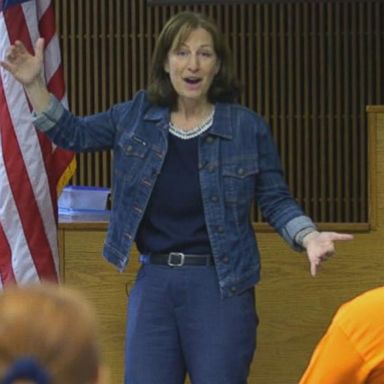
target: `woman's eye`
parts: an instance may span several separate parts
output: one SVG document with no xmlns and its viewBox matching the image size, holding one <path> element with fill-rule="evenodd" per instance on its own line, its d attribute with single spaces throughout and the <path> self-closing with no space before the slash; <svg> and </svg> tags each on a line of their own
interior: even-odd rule
<svg viewBox="0 0 384 384">
<path fill-rule="evenodd" d="M 183 50 L 178 50 L 180 51 L 176 51 L 176 55 L 179 56 L 185 56 L 189 53 L 187 51 Z"/>
<path fill-rule="evenodd" d="M 202 57 L 204 59 L 209 59 L 213 57 L 214 53 L 210 51 L 203 51 L 201 52 L 200 53 L 200 57 Z"/>
</svg>

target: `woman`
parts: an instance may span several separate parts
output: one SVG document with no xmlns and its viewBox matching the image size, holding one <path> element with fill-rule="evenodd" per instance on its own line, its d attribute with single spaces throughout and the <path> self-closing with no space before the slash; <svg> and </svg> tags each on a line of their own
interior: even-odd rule
<svg viewBox="0 0 384 384">
<path fill-rule="evenodd" d="M 305 216 L 290 194 L 283 178 L 278 156 L 268 127 L 258 115 L 235 103 L 238 90 L 230 62 L 230 54 L 223 37 L 213 22 L 204 16 L 190 12 L 182 12 L 170 19 L 161 32 L 156 45 L 148 91 L 141 91 L 130 101 L 114 106 L 107 112 L 79 119 L 67 111 L 47 92 L 40 75 L 43 52 L 43 40 L 37 42 L 35 56 L 30 55 L 20 43 L 14 44 L 3 64 L 24 86 L 36 113 L 35 126 L 46 133 L 57 145 L 77 151 L 113 148 L 114 152 L 113 179 L 113 210 L 104 249 L 104 256 L 121 270 L 126 266 L 130 249 L 134 240 L 141 254 L 142 266 L 129 299 L 126 353 L 126 384 L 181 384 L 187 371 L 195 384 L 242 384 L 246 382 L 255 346 L 257 319 L 254 303 L 254 286 L 259 279 L 259 254 L 249 214 L 253 201 L 257 202 L 265 218 L 297 251 L 306 248 L 313 276 L 320 262 L 334 253 L 334 241 L 351 239 L 350 235 L 318 232 L 310 219 Z"/>
<path fill-rule="evenodd" d="M 39 384 L 100 384 L 106 382 L 103 374 L 98 343 L 94 313 L 87 302 L 76 292 L 63 287 L 46 284 L 17 287 L 10 287 L 0 294 L 0 383 L 5 384 L 28 383 Z"/>
</svg>

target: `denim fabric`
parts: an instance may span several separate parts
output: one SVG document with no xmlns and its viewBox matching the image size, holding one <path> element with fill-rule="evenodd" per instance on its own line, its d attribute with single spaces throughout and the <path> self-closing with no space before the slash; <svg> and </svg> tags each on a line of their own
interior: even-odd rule
<svg viewBox="0 0 384 384">
<path fill-rule="evenodd" d="M 183 384 L 187 370 L 193 384 L 246 384 L 256 342 L 256 329 L 258 321 L 255 310 L 254 289 L 251 288 L 238 295 L 222 300 L 214 267 L 189 267 L 171 268 L 167 266 L 143 265 L 129 296 L 126 349 L 126 367 L 125 384 Z"/>
<path fill-rule="evenodd" d="M 259 280 L 260 266 L 258 247 L 250 218 L 250 211 L 253 204 L 258 204 L 264 217 L 295 250 L 302 250 L 295 240 L 296 234 L 308 227 L 314 227 L 313 223 L 303 212 L 291 195 L 284 180 L 278 154 L 268 126 L 260 116 L 240 105 L 219 103 L 215 107 L 214 121 L 210 129 L 199 137 L 199 174 L 206 224 L 217 271 L 222 298 L 238 294 L 254 285 Z M 52 99 L 48 110 L 35 118 L 34 125 L 44 131 L 59 146 L 76 151 L 113 149 L 113 178 L 112 195 L 113 207 L 103 253 L 106 259 L 122 270 L 127 266 L 130 251 L 157 177 L 161 170 L 168 144 L 169 109 L 153 106 L 148 102 L 146 92 L 141 91 L 130 101 L 113 106 L 109 111 L 85 117 L 76 117 L 60 106 L 56 100 Z"/>
</svg>

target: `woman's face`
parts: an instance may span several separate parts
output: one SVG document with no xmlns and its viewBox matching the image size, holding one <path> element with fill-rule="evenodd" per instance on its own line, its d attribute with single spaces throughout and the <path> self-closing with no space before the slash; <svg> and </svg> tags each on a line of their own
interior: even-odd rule
<svg viewBox="0 0 384 384">
<path fill-rule="evenodd" d="M 206 30 L 202 28 L 197 28 L 191 32 L 187 39 L 178 47 L 169 51 L 166 61 L 164 65 L 164 70 L 169 74 L 171 82 L 179 98 L 179 102 L 207 102 L 207 95 L 214 77 L 219 70 L 220 64 L 214 49 L 213 40 L 211 34 Z"/>
</svg>

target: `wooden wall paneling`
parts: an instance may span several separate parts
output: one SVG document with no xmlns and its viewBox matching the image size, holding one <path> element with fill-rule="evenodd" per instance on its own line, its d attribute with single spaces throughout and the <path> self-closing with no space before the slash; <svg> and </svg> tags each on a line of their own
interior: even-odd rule
<svg viewBox="0 0 384 384">
<path fill-rule="evenodd" d="M 255 8 L 255 30 L 256 50 L 255 54 L 256 58 L 256 91 L 255 95 L 256 97 L 256 101 L 253 105 L 256 111 L 260 111 L 260 114 L 263 109 L 263 97 L 262 80 L 263 78 L 262 65 L 264 61 L 263 48 L 263 42 L 264 40 L 263 35 L 262 8 L 259 3 Z"/>
<path fill-rule="evenodd" d="M 281 123 L 279 111 L 280 93 L 285 92 L 285 84 L 281 80 L 281 73 L 279 73 L 279 61 L 281 58 L 279 48 L 279 8 L 274 4 L 269 11 L 269 21 L 265 44 L 264 48 L 267 61 L 265 64 L 265 77 L 263 91 L 265 92 L 264 103 L 264 108 L 267 110 L 270 106 L 268 122 L 270 122 L 273 135 L 277 143 L 279 150 L 281 159 L 285 159 L 285 151 L 283 148 L 284 144 L 281 140 L 280 129 L 282 132 L 285 128 L 285 123 Z M 287 65 L 284 61 L 283 66 Z"/>
<path fill-rule="evenodd" d="M 287 109 L 287 115 L 282 113 L 282 119 L 286 120 L 287 124 L 287 133 L 286 144 L 287 152 L 285 164 L 287 164 L 286 167 L 289 171 L 289 185 L 292 192 L 296 195 L 297 175 L 295 171 L 295 167 L 297 154 L 297 150 L 293 150 L 296 143 L 298 147 L 297 137 L 295 133 L 298 128 L 294 125 L 295 116 L 294 103 L 296 90 L 294 87 L 295 80 L 294 78 L 295 74 L 294 57 L 294 37 L 295 39 L 294 13 L 295 9 L 294 4 L 286 4 L 286 17 L 287 21 L 285 37 L 287 49 L 285 55 L 287 62 L 286 68 L 287 68 L 286 80 L 287 87 L 287 91 L 284 103 Z"/>
<path fill-rule="evenodd" d="M 375 69 L 375 76 L 372 80 L 375 87 L 375 91 L 374 96 L 375 99 L 380 99 L 382 98 L 384 78 L 384 69 L 383 71 L 384 63 L 383 53 L 384 49 L 384 20 L 384 3 L 381 1 L 375 1 L 375 9 L 374 13 L 375 17 L 375 27 L 373 35 L 373 38 L 375 42 L 375 48 L 373 52 L 374 57 Z"/>
<path fill-rule="evenodd" d="M 69 28 L 68 32 L 69 32 L 67 37 L 69 41 L 68 48 L 68 52 L 70 53 L 69 57 L 70 61 L 66 64 L 69 69 L 72 69 L 68 78 L 67 82 L 69 89 L 69 97 L 70 105 L 77 113 L 78 99 L 78 86 L 76 77 L 76 73 L 75 69 L 77 69 L 76 62 L 76 53 L 75 34 L 76 22 L 75 15 L 76 7 L 72 6 L 69 10 Z"/>
<path fill-rule="evenodd" d="M 351 96 L 351 104 L 354 112 L 355 118 L 350 119 L 350 126 L 349 130 L 350 138 L 350 148 L 352 149 L 348 154 L 351 165 L 351 178 L 349 182 L 351 194 L 350 203 L 346 208 L 346 212 L 350 212 L 349 221 L 354 222 L 359 220 L 358 201 L 357 178 L 352 175 L 358 175 L 359 170 L 358 165 L 361 153 L 359 151 L 358 145 L 357 118 L 359 112 L 357 109 L 357 99 L 358 97 L 357 92 L 359 92 L 358 83 L 358 75 L 357 66 L 359 54 L 358 46 L 357 42 L 359 41 L 358 37 L 357 10 L 358 5 L 356 2 L 351 8 L 351 41 L 356 42 L 352 45 L 351 43 L 350 56 L 356 59 L 350 61 L 351 69 L 351 80 L 350 78 L 351 88 L 350 92 Z"/>
<path fill-rule="evenodd" d="M 293 192 L 300 204 L 304 207 L 305 202 L 303 201 L 304 194 L 303 192 L 305 172 L 304 170 L 305 166 L 303 159 L 304 146 L 303 145 L 304 134 L 303 123 L 303 104 L 301 98 L 304 80 L 303 75 L 303 66 L 301 56 L 301 52 L 303 37 L 303 15 L 301 3 L 296 3 L 294 6 L 293 24 L 294 38 L 294 59 L 293 78 L 295 90 L 294 98 L 292 99 L 293 129 L 297 128 L 295 137 L 297 148 L 294 152 L 295 154 L 295 162 L 292 171 L 296 178 L 294 183 L 295 189 Z"/>
<path fill-rule="evenodd" d="M 117 14 L 117 5 L 121 1 L 117 1 L 114 5 L 110 0 L 108 4 L 105 27 L 105 44 L 108 46 L 105 48 L 106 58 L 106 65 L 105 76 L 106 74 L 105 82 L 108 89 L 106 93 L 107 97 L 107 103 L 106 107 L 112 105 L 115 101 L 116 88 L 120 87 L 116 80 L 116 69 L 118 61 L 118 48 L 115 43 L 114 39 L 115 31 L 115 27 L 117 24 L 118 15 Z"/>
<path fill-rule="evenodd" d="M 125 3 L 121 1 L 116 1 L 115 19 L 113 21 L 115 28 L 113 31 L 113 39 L 115 48 L 115 52 L 112 52 L 112 58 L 116 58 L 116 84 L 118 85 L 115 89 L 115 94 L 116 100 L 124 100 L 124 96 L 123 89 L 124 89 L 123 82 L 123 70 L 125 70 L 125 66 L 123 64 L 123 54 L 125 45 L 123 44 L 124 40 L 124 36 L 123 32 L 122 21 L 124 13 L 123 8 Z"/>
<path fill-rule="evenodd" d="M 317 171 L 314 170 L 315 177 L 318 176 L 318 199 L 319 203 L 318 212 L 318 217 L 317 221 L 323 222 L 327 221 L 325 214 L 326 203 L 326 192 L 327 184 L 326 180 L 327 160 L 327 149 L 329 144 L 326 138 L 325 105 L 325 82 L 324 80 L 328 75 L 327 71 L 328 69 L 325 64 L 326 54 L 325 49 L 325 41 L 326 37 L 325 32 L 326 4 L 322 2 L 317 4 L 318 8 L 317 16 L 319 20 L 318 30 L 316 32 L 316 38 L 318 41 L 318 66 L 319 66 L 316 78 L 318 85 L 319 98 L 318 101 L 318 116 L 314 118 L 318 120 L 318 130 L 314 134 L 314 141 L 317 142 L 318 152 L 317 165 L 316 163 Z M 331 201 L 327 203 L 332 207 L 332 203 Z"/>
<path fill-rule="evenodd" d="M 341 50 L 341 22 L 335 22 L 335 20 L 341 21 L 341 6 L 339 3 L 335 3 L 333 10 L 333 21 L 335 30 L 334 43 L 334 50 L 335 56 L 334 67 L 334 74 L 335 74 L 333 87 L 331 93 L 335 95 L 334 103 L 335 105 L 335 110 L 333 119 L 335 123 L 334 127 L 335 129 L 333 136 L 335 142 L 333 159 L 334 179 L 331 179 L 331 183 L 335 185 L 334 197 L 335 201 L 333 220 L 336 222 L 342 222 L 342 166 L 337 165 L 342 163 L 342 158 L 340 149 L 341 141 L 341 130 L 336 128 L 341 126 L 342 118 L 342 96 L 341 77 L 342 73 Z"/>
<path fill-rule="evenodd" d="M 148 74 L 149 72 L 151 59 L 152 57 L 152 52 L 154 48 L 154 44 L 153 33 L 152 28 L 153 30 L 153 20 L 152 13 L 153 9 L 152 8 L 148 8 L 148 12 L 147 17 L 145 24 L 146 27 L 145 32 L 145 39 L 147 43 L 145 47 L 146 51 L 145 52 L 147 62 Z M 148 80 L 149 82 L 149 77 Z"/>
<path fill-rule="evenodd" d="M 255 99 L 258 86 L 257 80 L 256 67 L 256 59 L 255 57 L 257 53 L 256 42 L 256 37 L 254 31 L 257 27 L 257 22 L 255 19 L 253 9 L 246 9 L 245 10 L 247 22 L 246 23 L 246 33 L 247 43 L 245 49 L 247 53 L 246 59 L 246 66 L 248 75 L 247 86 L 247 98 L 251 101 L 252 105 L 255 105 Z"/>
<path fill-rule="evenodd" d="M 366 75 L 367 67 L 364 59 L 367 55 L 366 46 L 367 18 L 369 7 L 365 10 L 362 4 L 358 4 L 358 49 L 359 53 L 358 58 L 358 66 L 360 70 L 357 88 L 358 89 L 357 120 L 356 128 L 358 137 L 357 142 L 358 149 L 357 150 L 360 155 L 359 158 L 356 182 L 356 195 L 361 209 L 359 211 L 361 219 L 368 217 L 369 203 L 367 205 L 361 204 L 361 201 L 367 201 L 369 196 L 368 191 L 369 186 L 367 178 L 367 174 L 369 174 L 368 163 L 369 165 L 368 139 L 363 141 L 361 133 L 361 127 L 366 125 L 367 121 L 365 110 L 362 106 L 367 97 L 365 83 L 366 85 Z M 367 162 L 363 161 L 367 158 Z"/>
<path fill-rule="evenodd" d="M 122 91 L 123 98 L 119 100 L 128 99 L 130 93 L 129 88 L 131 84 L 129 80 L 129 74 L 131 70 L 131 66 L 129 50 L 131 41 L 129 29 L 129 18 L 130 12 L 129 8 L 129 4 L 126 0 L 123 4 L 121 18 L 122 16 L 122 22 L 121 31 L 122 35 L 121 39 L 122 49 L 122 62 L 120 63 L 122 74 L 122 79 L 121 83 Z"/>
<path fill-rule="evenodd" d="M 335 197 L 335 165 L 334 156 L 336 148 L 334 139 L 335 127 L 334 121 L 335 107 L 335 95 L 333 86 L 336 81 L 335 78 L 334 64 L 335 60 L 334 39 L 335 34 L 334 29 L 333 16 L 335 12 L 333 3 L 327 6 L 326 19 L 326 34 L 325 38 L 326 50 L 326 57 L 327 79 L 325 95 L 325 103 L 326 113 L 324 118 L 325 126 L 327 131 L 325 136 L 326 158 L 326 171 L 329 176 L 328 183 L 326 177 L 326 185 L 327 193 L 326 200 L 324 203 L 327 210 L 326 215 L 330 221 L 335 221 L 335 212 L 337 203 L 337 199 Z"/>
<path fill-rule="evenodd" d="M 86 91 L 83 96 L 85 100 L 85 109 L 84 113 L 91 113 L 93 104 L 92 103 L 92 99 L 89 93 L 93 94 L 92 89 L 92 85 L 93 81 L 92 76 L 92 71 L 90 70 L 96 61 L 96 57 L 94 57 L 94 49 L 92 46 L 92 44 L 95 39 L 92 39 L 92 29 L 91 25 L 94 21 L 94 17 L 89 17 L 89 15 L 92 15 L 93 7 L 91 7 L 91 3 L 87 1 L 84 5 L 84 16 L 83 20 L 84 28 L 84 50 L 82 53 L 84 57 L 85 63 L 82 73 L 84 78 L 84 82 Z"/>
<path fill-rule="evenodd" d="M 138 27 L 139 27 L 138 33 L 139 41 L 139 55 L 143 60 L 144 66 L 139 66 L 140 70 L 139 71 L 139 88 L 142 89 L 146 88 L 147 80 L 146 82 L 147 77 L 146 75 L 149 71 L 147 58 L 146 58 L 144 46 L 146 42 L 146 37 L 144 33 L 144 27 L 146 23 L 144 16 L 144 8 L 146 5 L 144 1 L 139 1 L 139 23 Z"/>
<path fill-rule="evenodd" d="M 136 23 L 138 16 L 137 2 L 132 0 L 132 7 L 130 11 L 131 17 L 131 21 L 130 19 L 131 25 L 130 35 L 131 41 L 131 56 L 130 60 L 132 60 L 131 75 L 130 80 L 132 83 L 132 92 L 135 93 L 139 88 L 138 80 L 140 68 L 137 65 L 138 56 L 137 52 L 138 48 L 137 40 L 136 35 L 137 35 L 136 31 L 137 27 Z"/>
<path fill-rule="evenodd" d="M 310 10 L 308 4 L 303 4 L 303 11 L 302 21 L 303 27 L 303 47 L 301 50 L 303 66 L 303 75 L 301 78 L 303 91 L 299 96 L 297 102 L 303 104 L 303 143 L 306 143 L 300 149 L 303 153 L 302 162 L 304 170 L 303 175 L 303 185 L 304 201 L 302 201 L 302 205 L 306 212 L 312 212 L 311 207 L 311 167 L 310 156 L 312 152 L 310 144 L 310 128 L 311 120 L 310 107 L 311 103 L 310 92 L 311 87 L 310 84 L 310 48 L 311 44 L 310 35 L 310 27 L 311 23 L 310 18 Z"/>
<path fill-rule="evenodd" d="M 342 141 L 342 148 L 347 149 L 349 144 L 350 145 L 348 132 L 350 128 L 350 112 L 351 112 L 349 88 L 350 72 L 351 58 L 348 51 L 349 45 L 349 26 L 350 18 L 349 5 L 346 5 L 343 9 L 342 19 L 343 27 L 343 75 L 342 79 L 344 88 L 343 91 L 344 96 L 343 100 L 344 107 L 342 131 L 343 140 Z M 343 200 L 343 216 L 345 215 L 346 220 L 349 221 L 351 216 L 348 207 L 350 196 L 350 192 L 348 176 L 350 172 L 350 164 L 348 160 L 348 150 L 343 150 L 343 162 L 344 166 L 342 174 L 343 195 L 346 197 Z"/>
<path fill-rule="evenodd" d="M 99 69 L 100 71 L 99 75 L 100 79 L 100 87 L 99 102 L 100 104 L 98 110 L 104 111 L 107 107 L 108 94 L 107 81 L 107 71 L 111 71 L 107 66 L 107 57 L 108 53 L 107 48 L 108 47 L 107 42 L 108 37 L 107 33 L 108 19 L 108 7 L 111 2 L 108 2 L 104 4 L 102 0 L 100 0 L 99 19 L 99 31 L 100 35 L 98 36 L 99 42 L 98 48 L 99 52 L 99 57 L 100 65 Z M 103 6 L 103 11 L 101 10 Z"/>
<path fill-rule="evenodd" d="M 107 109 L 111 104 L 131 98 L 136 91 L 147 86 L 149 65 L 156 37 L 169 17 L 178 11 L 188 9 L 206 13 L 217 20 L 232 46 L 235 69 L 245 88 L 240 101 L 262 115 L 270 124 L 280 152 L 288 183 L 295 196 L 308 214 L 317 222 L 334 223 L 368 223 L 367 152 L 367 130 L 364 110 L 367 103 L 379 103 L 384 100 L 382 58 L 384 49 L 383 24 L 383 3 L 377 0 L 366 1 L 293 2 L 246 4 L 148 6 L 143 0 L 82 2 L 55 0 L 57 18 L 63 57 L 64 72 L 71 109 L 78 114 L 89 114 Z M 110 186 L 112 153 L 106 152 L 78 155 L 78 169 L 72 184 Z M 256 211 L 254 217 L 257 223 L 263 220 Z"/>
<path fill-rule="evenodd" d="M 90 32 L 90 37 L 92 40 L 92 46 L 93 54 L 91 59 L 93 64 L 89 68 L 90 72 L 92 69 L 92 75 L 91 79 L 92 83 L 89 83 L 87 91 L 91 93 L 87 96 L 92 102 L 93 111 L 87 111 L 87 113 L 90 113 L 99 111 L 100 105 L 101 90 L 100 81 L 100 67 L 101 61 L 99 57 L 99 37 L 100 33 L 99 29 L 100 27 L 99 4 L 99 0 L 95 0 L 92 5 L 92 32 Z"/>
<path fill-rule="evenodd" d="M 368 195 L 370 196 L 369 205 L 369 214 L 370 230 L 377 230 L 378 222 L 377 223 L 378 211 L 378 203 L 377 201 L 378 197 L 376 192 L 378 188 L 377 181 L 377 150 L 376 152 L 377 144 L 377 128 L 378 124 L 377 119 L 377 114 L 371 110 L 367 109 L 368 114 L 367 118 L 368 126 L 368 155 L 368 166 L 369 172 Z"/>
<path fill-rule="evenodd" d="M 261 76 L 260 81 L 262 88 L 262 92 L 261 97 L 263 101 L 261 110 L 259 111 L 266 117 L 267 121 L 271 124 L 271 107 L 272 109 L 270 93 L 274 89 L 275 89 L 273 81 L 267 88 L 265 85 L 271 79 L 270 72 L 270 66 L 273 65 L 273 53 L 274 51 L 271 46 L 270 33 L 271 16 L 270 15 L 271 12 L 269 7 L 261 6 L 262 18 L 262 23 L 263 27 L 262 34 L 263 34 L 262 49 L 263 60 L 262 67 L 263 68 Z M 272 49 L 272 53 L 270 53 L 270 49 Z"/>
<path fill-rule="evenodd" d="M 237 15 L 236 15 L 239 21 L 239 28 L 237 44 L 239 48 L 240 58 L 240 81 L 244 84 L 245 90 L 242 94 L 241 104 L 245 104 L 247 99 L 249 99 L 249 93 L 247 90 L 252 83 L 252 77 L 247 70 L 249 57 L 249 53 L 247 49 L 247 42 L 246 23 L 244 22 L 246 19 L 246 4 L 240 4 Z"/>
<path fill-rule="evenodd" d="M 318 126 L 319 112 L 319 87 L 317 77 L 319 68 L 318 51 L 319 53 L 317 34 L 318 23 L 317 14 L 317 10 L 318 4 L 311 2 L 310 7 L 310 75 L 309 83 L 310 91 L 310 115 L 311 115 L 309 131 L 309 141 L 306 145 L 310 145 L 310 156 L 307 160 L 311 163 L 310 172 L 310 186 L 311 206 L 312 217 L 316 222 L 320 222 L 319 209 L 319 187 L 317 175 L 320 171 L 318 167 L 319 160 L 319 143 L 316 138 L 316 129 Z"/>
</svg>

